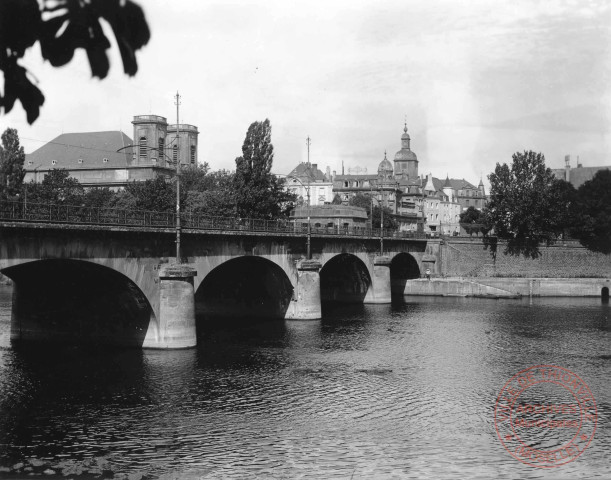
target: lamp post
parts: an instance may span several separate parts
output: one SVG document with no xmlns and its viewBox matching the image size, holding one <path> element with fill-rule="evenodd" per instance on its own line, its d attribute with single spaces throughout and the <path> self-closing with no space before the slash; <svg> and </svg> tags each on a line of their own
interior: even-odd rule
<svg viewBox="0 0 611 480">
<path fill-rule="evenodd" d="M 180 164 L 180 160 L 177 155 L 177 161 L 176 178 L 177 186 L 176 209 L 176 263 L 181 264 L 180 247 L 180 236 L 181 232 L 180 211 L 180 195 L 179 184 Z M 147 150 L 156 151 L 161 154 L 165 156 L 168 162 L 173 162 L 172 158 L 160 149 L 155 147 L 150 147 L 146 146 Z M 117 153 L 129 148 L 136 148 L 136 146 L 132 144 L 118 149 Z"/>
<path fill-rule="evenodd" d="M 310 204 L 310 187 L 309 176 L 307 186 L 298 178 L 292 175 L 278 174 L 273 174 L 279 176 L 283 176 L 287 178 L 291 178 L 297 181 L 306 189 L 307 201 L 307 241 L 306 245 L 307 259 L 311 261 L 311 227 Z"/>
</svg>

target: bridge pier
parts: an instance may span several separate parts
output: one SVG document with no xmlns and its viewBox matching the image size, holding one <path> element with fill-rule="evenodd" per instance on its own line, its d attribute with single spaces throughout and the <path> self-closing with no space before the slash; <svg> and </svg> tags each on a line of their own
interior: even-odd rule
<svg viewBox="0 0 611 480">
<path fill-rule="evenodd" d="M 373 274 L 371 279 L 372 283 L 365 296 L 364 303 L 375 304 L 386 304 L 391 303 L 391 282 L 390 271 L 391 259 L 386 256 L 379 256 L 374 259 L 373 266 Z"/>
<path fill-rule="evenodd" d="M 320 287 L 320 275 L 321 263 L 316 260 L 303 260 L 297 266 L 297 284 L 295 288 L 293 297 L 285 318 L 288 319 L 318 319 L 322 318 Z"/>
<path fill-rule="evenodd" d="M 158 330 L 152 332 L 150 326 L 144 341 L 143 348 L 164 349 L 175 349 L 195 347 L 197 343 L 195 315 L 195 295 L 193 278 L 197 273 L 194 269 L 186 265 L 172 265 L 161 269 L 159 276 L 159 291 L 160 305 L 159 309 Z"/>
</svg>

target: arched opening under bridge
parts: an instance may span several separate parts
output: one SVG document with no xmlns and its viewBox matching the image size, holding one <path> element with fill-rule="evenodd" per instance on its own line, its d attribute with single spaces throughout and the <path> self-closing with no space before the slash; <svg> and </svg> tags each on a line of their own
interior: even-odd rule
<svg viewBox="0 0 611 480">
<path fill-rule="evenodd" d="M 283 319 L 290 304 L 293 293 L 293 286 L 283 269 L 272 261 L 261 257 L 251 256 L 245 256 L 229 260 L 218 266 L 208 273 L 198 288 L 195 297 L 197 318 L 198 322 L 221 318 L 238 320 L 261 319 Z"/>
<path fill-rule="evenodd" d="M 362 303 L 372 283 L 368 269 L 361 259 L 352 254 L 342 253 L 332 258 L 324 264 L 320 272 L 321 301 L 325 303 L 337 302 L 338 303 Z"/>
<path fill-rule="evenodd" d="M 110 268 L 86 261 L 54 259 L 29 262 L 7 268 L 1 272 L 14 281 L 11 332 L 12 341 L 34 341 L 82 345 L 113 345 L 141 347 L 151 319 L 154 315 L 150 304 L 140 288 L 124 275 Z"/>
<path fill-rule="evenodd" d="M 399 253 L 393 257 L 390 265 L 391 291 L 393 296 L 401 296 L 405 295 L 405 289 L 408 280 L 416 279 L 420 278 L 421 274 L 420 269 L 416 260 L 410 253 Z"/>
<path fill-rule="evenodd" d="M 609 303 L 609 288 L 607 287 L 603 287 L 601 290 L 601 299 L 603 303 Z"/>
</svg>

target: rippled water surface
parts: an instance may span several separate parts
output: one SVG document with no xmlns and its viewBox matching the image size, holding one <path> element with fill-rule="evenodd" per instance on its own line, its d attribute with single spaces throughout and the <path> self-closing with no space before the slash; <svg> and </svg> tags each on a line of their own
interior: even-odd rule
<svg viewBox="0 0 611 480">
<path fill-rule="evenodd" d="M 198 348 L 184 351 L 84 350 L 77 348 L 12 348 L 9 340 L 10 316 L 10 289 L 0 286 L 0 465 L 6 471 L 21 462 L 32 473 L 97 474 L 108 478 L 139 472 L 150 478 L 327 478 L 348 479 L 395 478 L 611 478 L 611 308 L 596 299 L 497 300 L 454 298 L 406 298 L 405 303 L 379 306 L 351 306 L 324 311 L 324 320 L 208 325 Z M 598 426 L 592 445 L 573 463 L 549 471 L 523 465 L 508 454 L 498 440 L 494 425 L 494 402 L 505 382 L 519 370 L 538 364 L 555 364 L 576 372 L 589 386 L 598 404 Z"/>
</svg>

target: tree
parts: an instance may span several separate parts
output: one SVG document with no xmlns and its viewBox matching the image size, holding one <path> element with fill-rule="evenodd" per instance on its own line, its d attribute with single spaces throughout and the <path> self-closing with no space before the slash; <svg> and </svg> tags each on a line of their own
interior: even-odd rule
<svg viewBox="0 0 611 480">
<path fill-rule="evenodd" d="M 489 229 L 483 224 L 484 216 L 481 211 L 470 205 L 465 211 L 460 214 L 460 223 L 461 225 L 469 235 L 475 234 L 479 234 L 479 232 L 487 233 Z"/>
<path fill-rule="evenodd" d="M 242 148 L 242 156 L 236 158 L 236 171 L 234 177 L 234 187 L 236 195 L 236 206 L 237 214 L 242 217 L 259 218 L 276 218 L 282 215 L 286 215 L 294 207 L 295 195 L 285 190 L 284 185 L 271 171 L 273 160 L 273 146 L 271 142 L 271 126 L 269 118 L 262 122 L 253 122 L 248 129 Z"/>
<path fill-rule="evenodd" d="M 1 0 L 0 5 L 0 68 L 4 75 L 4 90 L 0 98 L 0 105 L 6 114 L 11 111 L 16 100 L 20 101 L 27 114 L 27 120 L 31 124 L 35 121 L 44 102 L 44 95 L 28 78 L 26 69 L 18 63 L 28 48 L 39 42 L 43 59 L 49 61 L 53 67 L 63 66 L 72 60 L 75 50 L 80 47 L 86 51 L 93 77 L 105 78 L 109 69 L 109 61 L 105 52 L 111 45 L 103 31 L 99 20 L 105 20 L 111 27 L 120 52 L 125 73 L 130 76 L 135 75 L 138 69 L 135 52 L 147 44 L 150 34 L 142 9 L 130 0 L 91 0 L 85 1 L 63 0 Z"/>
<path fill-rule="evenodd" d="M 504 253 L 529 256 L 536 258 L 540 253 L 538 248 L 541 243 L 552 244 L 558 234 L 558 226 L 556 214 L 557 209 L 554 186 L 556 180 L 551 170 L 545 166 L 545 159 L 542 154 L 531 151 L 513 154 L 512 166 L 497 164 L 494 172 L 488 176 L 491 184 L 490 199 L 484 213 L 486 222 L 493 226 L 499 238 L 507 240 L 507 247 Z"/>
<path fill-rule="evenodd" d="M 17 129 L 7 128 L 2 135 L 1 139 L 2 143 L 0 147 L 0 197 L 4 198 L 13 197 L 20 192 L 25 174 L 25 169 L 23 168 L 25 157 L 24 148 L 20 145 Z"/>
<path fill-rule="evenodd" d="M 43 181 L 39 184 L 32 182 L 23 186 L 23 196 L 27 195 L 28 202 L 46 204 L 83 205 L 83 200 L 84 190 L 81 184 L 75 179 L 70 177 L 68 171 L 64 169 L 54 169 L 45 175 Z"/>
<path fill-rule="evenodd" d="M 87 207 L 101 208 L 110 206 L 113 202 L 116 193 L 112 191 L 107 187 L 95 187 L 89 189 L 84 193 L 83 198 L 83 204 Z"/>
<path fill-rule="evenodd" d="M 171 212 L 176 210 L 176 194 L 175 187 L 162 176 L 159 176 L 154 179 L 141 182 L 133 182 L 125 186 L 125 191 L 134 198 L 134 205 L 135 209 L 140 210 L 163 212 Z"/>
<path fill-rule="evenodd" d="M 571 230 L 572 236 L 579 239 L 580 243 L 591 250 L 607 254 L 611 253 L 611 170 L 599 170 L 593 178 L 580 186 L 576 193 L 575 203 L 572 207 L 574 225 Z"/>
<path fill-rule="evenodd" d="M 369 218 L 373 228 L 379 228 L 382 214 L 379 205 L 373 205 L 373 215 L 371 207 L 372 201 L 370 195 L 358 193 L 349 199 L 349 205 L 360 207 L 365 209 Z M 397 223 L 392 216 L 393 214 L 391 210 L 387 207 L 383 207 L 384 216 L 383 219 L 383 227 L 386 229 L 397 229 Z"/>
<path fill-rule="evenodd" d="M 233 174 L 226 170 L 221 170 L 208 173 L 203 181 L 198 183 L 198 188 L 189 191 L 183 210 L 187 212 L 200 215 L 219 216 L 235 216 L 236 212 L 236 195 L 233 187 Z"/>
</svg>

